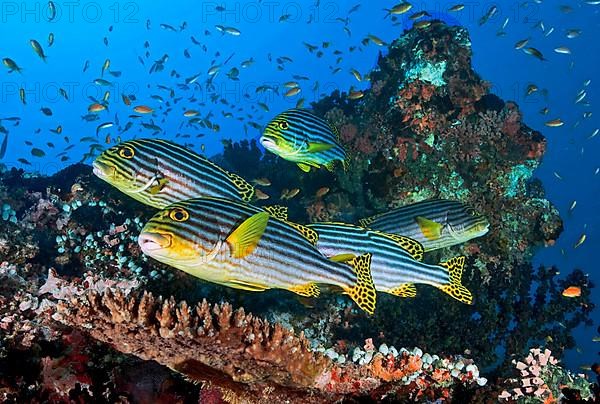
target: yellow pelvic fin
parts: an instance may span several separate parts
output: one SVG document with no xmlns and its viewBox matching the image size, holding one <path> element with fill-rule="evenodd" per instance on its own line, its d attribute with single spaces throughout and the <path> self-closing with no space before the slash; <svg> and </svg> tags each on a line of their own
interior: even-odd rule
<svg viewBox="0 0 600 404">
<path fill-rule="evenodd" d="M 289 288 L 287 289 L 301 296 L 306 297 L 318 297 L 320 293 L 320 290 L 318 286 L 314 283 L 307 283 L 309 284 L 297 285 Z"/>
<path fill-rule="evenodd" d="M 441 233 L 443 226 L 437 222 L 433 221 L 421 216 L 415 217 L 415 219 L 420 228 L 421 232 L 427 239 L 432 240 L 436 240 L 441 237 Z"/>
<path fill-rule="evenodd" d="M 279 205 L 270 205 L 272 206 L 267 206 L 263 207 L 264 210 L 269 213 L 269 215 L 275 218 L 280 220 L 287 221 L 288 217 L 288 207 Z"/>
<path fill-rule="evenodd" d="M 255 191 L 253 186 L 244 179 L 238 175 L 234 173 L 226 172 L 229 177 L 238 190 L 239 193 L 243 201 L 247 202 L 251 201 L 254 195 Z"/>
<path fill-rule="evenodd" d="M 335 146 L 333 144 L 323 143 L 312 142 L 308 144 L 308 149 L 306 150 L 310 153 L 316 153 L 325 151 L 329 150 Z"/>
<path fill-rule="evenodd" d="M 157 184 L 152 186 L 149 188 L 149 192 L 154 195 L 161 191 L 168 182 L 168 179 L 164 178 L 157 179 Z"/>
<path fill-rule="evenodd" d="M 349 254 L 339 254 L 328 258 L 332 261 L 337 262 L 347 262 L 355 258 L 357 256 L 354 254 L 347 253 Z"/>
<path fill-rule="evenodd" d="M 269 215 L 267 212 L 261 212 L 255 214 L 247 219 L 241 224 L 228 236 L 226 240 L 231 247 L 232 251 L 232 255 L 236 258 L 243 258 L 252 253 L 254 249 L 259 242 L 267 226 Z"/>
<path fill-rule="evenodd" d="M 443 291 L 452 297 L 464 303 L 469 304 L 473 304 L 473 298 L 471 293 L 467 288 L 462 285 L 462 277 L 465 261 L 465 256 L 458 256 L 438 265 L 446 268 L 449 272 L 449 283 L 444 285 L 439 286 L 439 289 Z"/>
<path fill-rule="evenodd" d="M 362 255 L 358 256 L 347 262 L 354 270 L 356 274 L 357 280 L 355 286 L 344 288 L 344 293 L 357 303 L 358 306 L 370 315 L 374 314 L 376 303 L 376 293 L 374 284 L 371 275 L 370 267 L 372 255 L 370 252 Z"/>
<path fill-rule="evenodd" d="M 303 171 L 305 172 L 309 172 L 310 170 L 310 165 L 302 163 L 297 163 L 298 167 Z"/>
<path fill-rule="evenodd" d="M 310 228 L 300 224 L 292 222 L 285 222 L 299 232 L 302 236 L 308 240 L 311 244 L 316 246 L 318 241 L 318 233 L 314 230 Z"/>
<path fill-rule="evenodd" d="M 267 286 L 256 283 L 246 281 L 238 280 L 230 280 L 226 282 L 225 281 L 224 285 L 234 288 L 239 289 L 250 291 L 261 292 L 269 288 Z"/>
<path fill-rule="evenodd" d="M 417 291 L 416 286 L 412 283 L 404 283 L 406 284 L 401 284 L 400 286 L 393 288 L 388 291 L 388 293 L 393 294 L 393 295 L 405 298 L 412 298 L 416 297 L 417 293 Z"/>
<path fill-rule="evenodd" d="M 393 241 L 401 248 L 409 253 L 414 259 L 418 261 L 422 261 L 424 253 L 424 247 L 419 242 L 408 237 L 403 236 L 395 234 L 387 233 L 375 230 L 370 230 L 370 231 L 383 237 L 385 237 Z"/>
</svg>

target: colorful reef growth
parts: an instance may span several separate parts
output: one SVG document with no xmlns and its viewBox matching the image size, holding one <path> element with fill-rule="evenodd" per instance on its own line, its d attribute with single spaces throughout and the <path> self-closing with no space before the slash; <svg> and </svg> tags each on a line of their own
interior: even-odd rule
<svg viewBox="0 0 600 404">
<path fill-rule="evenodd" d="M 142 256 L 136 240 L 139 230 L 156 211 L 128 198 L 93 176 L 89 166 L 74 165 L 48 178 L 13 170 L 0 172 L 0 196 L 3 218 L 0 234 L 0 400 L 11 402 L 125 401 L 140 402 L 326 402 L 347 399 L 380 400 L 453 400 L 457 402 L 496 402 L 503 398 L 522 400 L 522 396 L 559 399 L 565 385 L 588 398 L 589 386 L 584 378 L 573 379 L 557 362 L 565 350 L 575 347 L 570 331 L 579 325 L 591 325 L 591 283 L 579 269 L 560 277 L 557 268 L 533 268 L 530 261 L 535 249 L 552 244 L 563 228 L 557 211 L 545 197 L 542 184 L 531 176 L 545 150 L 545 137 L 523 124 L 518 106 L 490 94 L 490 87 L 472 70 L 470 42 L 466 30 L 434 21 L 429 27 L 411 29 L 394 42 L 370 74 L 371 88 L 357 101 L 338 91 L 313 105 L 314 112 L 338 128 L 350 162 L 349 169 L 303 171 L 271 154 L 262 155 L 254 142 L 229 143 L 215 161 L 249 180 L 268 177 L 270 186 L 256 186 L 271 197 L 266 202 L 288 204 L 292 220 L 302 222 L 333 220 L 357 223 L 361 218 L 425 199 L 440 198 L 466 202 L 490 221 L 490 232 L 465 244 L 426 253 L 425 260 L 434 264 L 460 254 L 468 257 L 463 282 L 474 295 L 474 305 L 463 305 L 429 287 L 419 285 L 415 298 L 380 295 L 375 316 L 367 316 L 342 296 L 330 294 L 305 302 L 284 291 L 250 293 L 206 283 Z M 560 294 L 568 286 L 580 286 L 582 295 L 568 299 Z M 297 197 L 289 197 L 292 188 L 301 189 Z"/>
</svg>

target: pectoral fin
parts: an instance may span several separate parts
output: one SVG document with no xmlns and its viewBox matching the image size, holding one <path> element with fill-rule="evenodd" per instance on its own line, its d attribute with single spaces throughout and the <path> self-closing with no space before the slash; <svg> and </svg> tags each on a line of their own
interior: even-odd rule
<svg viewBox="0 0 600 404">
<path fill-rule="evenodd" d="M 427 239 L 432 240 L 438 240 L 441 236 L 441 232 L 443 227 L 442 224 L 433 221 L 421 216 L 415 217 L 415 219 L 420 228 L 421 232 Z"/>
<path fill-rule="evenodd" d="M 156 180 L 156 184 L 152 186 L 149 188 L 149 192 L 154 195 L 161 191 L 168 182 L 168 179 L 164 178 L 161 178 Z"/>
<path fill-rule="evenodd" d="M 269 215 L 267 212 L 260 212 L 248 218 L 229 235 L 226 240 L 232 250 L 232 255 L 236 258 L 243 258 L 252 253 L 254 249 L 259 242 L 267 226 Z"/>
<path fill-rule="evenodd" d="M 353 254 L 339 254 L 328 258 L 332 261 L 337 262 L 346 262 L 351 260 L 355 258 L 357 256 Z"/>
<path fill-rule="evenodd" d="M 325 151 L 329 150 L 335 146 L 333 144 L 323 143 L 311 142 L 313 143 L 308 143 L 308 147 L 307 151 L 310 153 L 316 153 Z"/>
</svg>

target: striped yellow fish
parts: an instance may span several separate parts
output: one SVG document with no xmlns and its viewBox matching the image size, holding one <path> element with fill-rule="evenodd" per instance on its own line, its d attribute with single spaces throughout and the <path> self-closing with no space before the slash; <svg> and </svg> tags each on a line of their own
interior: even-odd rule
<svg viewBox="0 0 600 404">
<path fill-rule="evenodd" d="M 388 233 L 399 234 L 413 239 L 421 243 L 426 251 L 438 249 L 460 244 L 477 237 L 485 235 L 489 229 L 489 223 L 487 219 L 462 202 L 449 200 L 428 200 L 402 207 L 358 221 L 361 226 L 366 227 Z"/>
<path fill-rule="evenodd" d="M 318 236 L 317 248 L 323 255 L 340 257 L 347 253 L 351 256 L 359 255 L 367 252 L 372 254 L 371 271 L 376 290 L 403 297 L 412 297 L 416 296 L 415 284 L 426 284 L 436 287 L 454 298 L 466 304 L 472 304 L 472 296 L 469 290 L 462 285 L 461 281 L 465 257 L 456 257 L 438 265 L 433 265 L 420 262 L 423 257 L 424 250 L 421 244 L 407 237 L 367 229 L 351 224 L 326 222 L 311 224 L 307 226 L 317 232 Z"/>
<path fill-rule="evenodd" d="M 341 161 L 346 167 L 346 152 L 339 142 L 337 130 L 324 120 L 303 109 L 289 109 L 276 116 L 266 127 L 264 132 L 260 139 L 261 144 L 269 151 L 289 161 L 295 162 L 303 171 L 308 172 L 311 167 L 317 168 L 324 167 L 331 171 L 336 161 Z"/>
<path fill-rule="evenodd" d="M 111 184 L 127 195 L 145 204 L 161 209 L 177 201 L 206 196 L 246 201 L 250 201 L 255 193 L 254 187 L 238 175 L 227 171 L 204 157 L 172 142 L 158 139 L 142 139 L 127 141 L 104 151 L 93 163 L 93 171 L 95 175 Z"/>
<path fill-rule="evenodd" d="M 215 198 L 200 198 L 176 203 L 157 213 L 142 229 L 138 241 L 144 254 L 204 280 L 235 288 L 253 291 L 262 291 L 273 288 L 289 290 L 302 296 L 315 297 L 320 294 L 319 284 L 339 288 L 348 295 L 365 311 L 371 315 L 375 311 L 376 294 L 370 272 L 371 254 L 367 253 L 347 260 L 343 263 L 324 257 L 314 246 L 314 231 L 302 226 L 272 217 L 267 211 L 241 202 Z"/>
</svg>

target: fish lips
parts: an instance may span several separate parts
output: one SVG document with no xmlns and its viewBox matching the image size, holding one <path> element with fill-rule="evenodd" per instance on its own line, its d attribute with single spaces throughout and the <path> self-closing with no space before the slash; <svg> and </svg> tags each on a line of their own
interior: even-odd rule
<svg viewBox="0 0 600 404">
<path fill-rule="evenodd" d="M 261 136 L 259 140 L 262 146 L 266 148 L 264 149 L 271 150 L 276 150 L 277 148 L 277 143 L 272 139 L 265 136 Z"/>
<path fill-rule="evenodd" d="M 172 241 L 170 236 L 168 235 L 152 232 L 142 232 L 138 238 L 138 243 L 143 253 L 147 255 L 152 255 L 157 251 L 162 250 L 171 246 Z"/>
<path fill-rule="evenodd" d="M 115 167 L 109 165 L 102 162 L 98 160 L 95 160 L 92 164 L 93 168 L 93 172 L 97 177 L 102 178 L 107 178 L 115 175 Z"/>
</svg>

